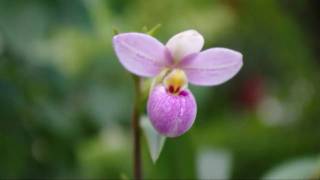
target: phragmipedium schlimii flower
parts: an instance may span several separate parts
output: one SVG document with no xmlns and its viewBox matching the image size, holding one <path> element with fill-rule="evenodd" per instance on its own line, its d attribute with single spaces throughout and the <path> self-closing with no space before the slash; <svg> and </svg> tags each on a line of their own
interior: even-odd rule
<svg viewBox="0 0 320 180">
<path fill-rule="evenodd" d="M 200 86 L 213 86 L 221 84 L 227 81 L 237 74 L 243 65 L 242 54 L 236 51 L 225 48 L 210 48 L 201 52 L 204 42 L 204 38 L 200 33 L 194 30 L 188 30 L 177 34 L 170 39 L 165 45 L 153 37 L 147 34 L 134 32 L 117 34 L 113 39 L 113 45 L 117 56 L 122 65 L 130 72 L 141 77 L 155 78 L 154 82 L 151 88 L 147 105 L 147 113 L 152 124 L 159 134 L 169 137 L 176 137 L 181 135 L 190 129 L 196 119 L 197 105 L 194 97 L 192 93 L 188 88 L 188 83 Z"/>
</svg>

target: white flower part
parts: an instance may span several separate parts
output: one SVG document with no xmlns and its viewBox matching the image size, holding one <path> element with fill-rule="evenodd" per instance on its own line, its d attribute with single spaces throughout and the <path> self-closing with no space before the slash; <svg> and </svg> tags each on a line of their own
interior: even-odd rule
<svg viewBox="0 0 320 180">
<path fill-rule="evenodd" d="M 200 52 L 204 44 L 204 39 L 203 37 L 200 33 L 195 30 L 188 30 L 177 34 L 170 39 L 169 40 L 166 45 L 166 46 L 171 52 L 175 62 L 179 61 L 186 56 L 191 54 Z"/>
</svg>

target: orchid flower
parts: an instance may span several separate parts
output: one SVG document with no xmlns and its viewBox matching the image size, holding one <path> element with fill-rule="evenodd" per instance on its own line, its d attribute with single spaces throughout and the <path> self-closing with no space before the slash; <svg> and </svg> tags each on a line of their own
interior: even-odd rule
<svg viewBox="0 0 320 180">
<path fill-rule="evenodd" d="M 174 36 L 164 45 L 152 36 L 145 34 L 132 32 L 119 34 L 113 37 L 113 45 L 117 56 L 121 64 L 130 72 L 141 77 L 154 78 L 155 82 L 150 91 L 147 106 L 147 112 L 152 125 L 159 134 L 169 137 L 176 137 L 181 135 L 190 129 L 195 120 L 197 111 L 197 105 L 194 97 L 192 93 L 188 88 L 188 83 L 201 86 L 212 86 L 221 84 L 227 81 L 237 74 L 243 65 L 242 58 L 242 54 L 236 51 L 224 48 L 212 48 L 202 51 L 201 50 L 204 44 L 204 38 L 200 33 L 194 30 L 187 30 Z"/>
</svg>

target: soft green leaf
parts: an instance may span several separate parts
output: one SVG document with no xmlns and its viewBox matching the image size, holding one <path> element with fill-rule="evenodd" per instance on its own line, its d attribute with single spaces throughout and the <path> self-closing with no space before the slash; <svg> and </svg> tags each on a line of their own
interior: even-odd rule
<svg viewBox="0 0 320 180">
<path fill-rule="evenodd" d="M 148 34 L 152 36 L 159 30 L 162 25 L 160 24 L 158 24 L 156 25 L 147 32 Z"/>
<path fill-rule="evenodd" d="M 115 27 L 112 27 L 112 31 L 114 36 L 119 34 L 119 30 Z"/>
<path fill-rule="evenodd" d="M 121 173 L 120 175 L 120 179 L 123 180 L 129 180 L 129 178 L 125 173 Z"/>
<path fill-rule="evenodd" d="M 309 179 L 315 176 L 317 172 L 318 171 L 316 170 L 320 168 L 320 163 L 319 158 L 310 157 L 307 157 L 303 158 L 287 162 L 276 167 L 272 169 L 263 176 L 263 179 L 267 180 L 270 179 Z"/>
<path fill-rule="evenodd" d="M 147 26 L 143 26 L 142 28 L 142 32 L 147 33 L 148 33 L 148 27 Z"/>
<path fill-rule="evenodd" d="M 155 163 L 159 157 L 165 142 L 166 138 L 166 137 L 159 134 L 156 131 L 151 124 L 149 119 L 145 116 L 144 116 L 141 118 L 140 125 L 143 130 L 148 143 L 148 145 L 152 161 Z"/>
</svg>

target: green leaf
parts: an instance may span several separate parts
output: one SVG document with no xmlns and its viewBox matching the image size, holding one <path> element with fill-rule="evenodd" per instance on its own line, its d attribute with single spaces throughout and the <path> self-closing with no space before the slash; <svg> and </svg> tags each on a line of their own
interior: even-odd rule
<svg viewBox="0 0 320 180">
<path fill-rule="evenodd" d="M 129 178 L 125 173 L 121 173 L 120 175 L 120 179 L 123 180 L 129 180 Z"/>
<path fill-rule="evenodd" d="M 142 28 L 142 32 L 143 32 L 152 36 L 154 36 L 155 33 L 159 30 L 162 25 L 160 24 L 156 24 L 155 26 L 150 29 L 146 26 L 143 26 Z"/>
<path fill-rule="evenodd" d="M 266 180 L 271 179 L 308 179 L 312 178 L 316 175 L 317 171 L 320 167 L 320 163 L 319 158 L 313 157 L 304 157 L 306 158 L 297 159 L 292 161 L 286 162 L 285 163 L 280 165 L 273 168 L 262 177 Z"/>
<path fill-rule="evenodd" d="M 112 32 L 114 36 L 119 34 L 119 30 L 115 27 L 113 25 L 112 29 Z"/>
<path fill-rule="evenodd" d="M 156 25 L 147 32 L 148 34 L 152 36 L 159 30 L 162 25 L 160 24 L 158 24 Z"/>
<path fill-rule="evenodd" d="M 147 33 L 148 33 L 148 27 L 147 26 L 143 26 L 142 28 L 142 32 Z"/>
<path fill-rule="evenodd" d="M 155 163 L 159 157 L 165 142 L 166 138 L 166 137 L 159 134 L 156 131 L 151 124 L 149 118 L 145 116 L 144 116 L 141 118 L 140 125 L 143 130 L 148 143 L 149 150 L 153 163 Z"/>
</svg>

